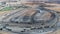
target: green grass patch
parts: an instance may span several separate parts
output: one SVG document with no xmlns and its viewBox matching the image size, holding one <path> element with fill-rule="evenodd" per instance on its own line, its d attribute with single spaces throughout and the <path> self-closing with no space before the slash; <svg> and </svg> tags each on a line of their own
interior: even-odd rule
<svg viewBox="0 0 60 34">
<path fill-rule="evenodd" d="M 13 7 L 6 7 L 0 10 L 1 11 L 8 11 L 13 10 Z"/>
<path fill-rule="evenodd" d="M 4 11 L 8 11 L 13 10 L 20 8 L 29 8 L 29 6 L 8 6 L 0 10 L 0 12 Z"/>
</svg>

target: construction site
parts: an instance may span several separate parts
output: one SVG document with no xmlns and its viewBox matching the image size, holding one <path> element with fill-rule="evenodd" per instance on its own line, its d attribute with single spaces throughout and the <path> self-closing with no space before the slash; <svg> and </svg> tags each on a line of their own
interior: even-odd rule
<svg viewBox="0 0 60 34">
<path fill-rule="evenodd" d="M 49 1 L 48 0 L 0 0 L 0 34 L 60 34 L 60 11 L 58 10 L 53 9 L 56 7 L 59 7 L 60 5 L 59 5 L 52 3 L 44 3 Z"/>
</svg>

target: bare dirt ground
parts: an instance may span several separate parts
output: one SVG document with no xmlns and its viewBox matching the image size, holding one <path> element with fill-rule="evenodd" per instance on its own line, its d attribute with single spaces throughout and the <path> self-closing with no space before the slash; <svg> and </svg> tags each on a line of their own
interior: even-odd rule
<svg viewBox="0 0 60 34">
<path fill-rule="evenodd" d="M 44 7 L 51 10 L 54 10 L 60 12 L 60 7 Z"/>
<path fill-rule="evenodd" d="M 0 11 L 0 16 L 4 14 L 7 14 L 11 11 Z"/>
<path fill-rule="evenodd" d="M 10 32 L 0 31 L 0 34 L 10 34 Z"/>
<path fill-rule="evenodd" d="M 47 5 L 55 6 L 53 7 L 44 7 L 51 10 L 54 10 L 60 12 L 60 4 L 59 4 L 47 3 Z"/>
</svg>

